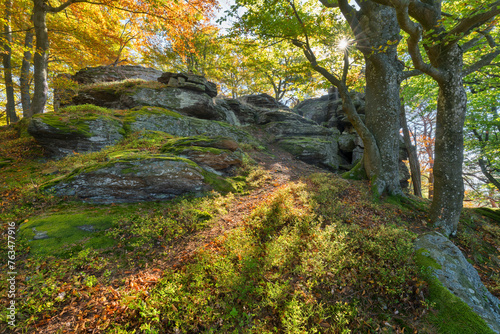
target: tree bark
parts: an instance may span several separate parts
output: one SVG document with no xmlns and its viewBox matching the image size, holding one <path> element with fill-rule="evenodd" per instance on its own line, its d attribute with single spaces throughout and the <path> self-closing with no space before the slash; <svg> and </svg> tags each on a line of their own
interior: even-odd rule
<svg viewBox="0 0 500 334">
<path fill-rule="evenodd" d="M 33 21 L 35 30 L 36 42 L 36 51 L 34 57 L 34 93 L 30 111 L 28 117 L 38 114 L 43 113 L 46 105 L 48 93 L 47 75 L 49 51 L 49 43 L 46 19 L 46 0 L 34 0 Z"/>
<path fill-rule="evenodd" d="M 444 80 L 438 80 L 439 87 L 436 126 L 434 173 L 434 196 L 430 211 L 430 217 L 436 227 L 441 228 L 446 235 L 455 235 L 456 233 L 463 203 L 464 187 L 462 175 L 463 163 L 463 131 L 465 119 L 467 100 L 466 94 L 462 79 L 463 54 L 460 47 L 456 44 L 442 50 L 435 62 L 445 76 Z"/>
<path fill-rule="evenodd" d="M 412 145 L 411 141 L 410 134 L 407 123 L 405 110 L 403 103 L 401 106 L 401 115 L 400 115 L 403 132 L 403 136 L 406 149 L 408 154 L 411 176 L 412 183 L 415 195 L 422 198 L 421 183 L 421 176 L 420 165 L 417 154 L 415 146 Z"/>
<path fill-rule="evenodd" d="M 12 76 L 12 68 L 11 64 L 12 50 L 11 51 L 12 37 L 11 29 L 10 25 L 11 17 L 12 2 L 8 0 L 5 3 L 5 10 L 4 17 L 5 21 L 4 28 L 4 34 L 3 51 L 4 49 L 3 57 L 4 77 L 5 81 L 6 93 L 7 100 L 6 109 L 7 123 L 16 123 L 19 119 L 15 110 L 15 101 L 14 88 Z"/>
<path fill-rule="evenodd" d="M 368 41 L 358 42 L 366 62 L 366 96 L 365 119 L 366 125 L 375 138 L 376 147 L 379 151 L 380 160 L 377 174 L 369 175 L 374 189 L 380 194 L 386 192 L 392 195 L 403 195 L 399 179 L 399 140 L 400 118 L 400 84 L 403 73 L 403 67 L 397 58 L 397 43 L 401 37 L 395 9 L 373 3 L 365 2 L 361 8 L 359 22 L 369 43 L 370 49 L 364 49 L 362 45 Z M 369 159 L 364 159 L 365 168 L 367 171 L 373 168 L 367 165 L 375 163 Z M 370 147 L 365 146 L 365 150 L 368 155 L 374 155 L 370 151 Z M 380 51 L 374 51 L 380 46 L 384 48 Z M 397 41 L 389 46 L 389 41 Z"/>
<path fill-rule="evenodd" d="M 20 85 L 21 101 L 23 112 L 23 117 L 29 117 L 30 113 L 31 104 L 30 87 L 30 70 L 32 54 L 31 50 L 33 45 L 33 34 L 30 28 L 26 31 L 24 47 L 25 49 L 23 56 L 20 75 Z"/>
</svg>

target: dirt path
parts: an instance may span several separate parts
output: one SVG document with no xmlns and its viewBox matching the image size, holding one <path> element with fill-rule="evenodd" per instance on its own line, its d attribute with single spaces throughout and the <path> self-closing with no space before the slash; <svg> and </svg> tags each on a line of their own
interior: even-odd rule
<svg viewBox="0 0 500 334">
<path fill-rule="evenodd" d="M 267 197 L 280 187 L 291 181 L 295 181 L 314 173 L 325 172 L 325 170 L 298 160 L 288 153 L 283 151 L 278 148 L 271 145 L 266 152 L 254 152 L 250 155 L 258 164 L 262 168 L 268 173 L 269 178 L 264 185 L 253 190 L 249 194 L 241 195 L 236 195 L 232 206 L 229 208 L 228 213 L 221 217 L 218 222 L 210 229 L 201 231 L 193 235 L 189 235 L 183 240 L 176 239 L 168 248 L 168 253 L 164 255 L 168 258 L 167 264 L 172 267 L 177 267 L 182 263 L 191 259 L 195 255 L 197 250 L 213 241 L 217 237 L 242 224 L 254 209 L 262 200 Z"/>
</svg>

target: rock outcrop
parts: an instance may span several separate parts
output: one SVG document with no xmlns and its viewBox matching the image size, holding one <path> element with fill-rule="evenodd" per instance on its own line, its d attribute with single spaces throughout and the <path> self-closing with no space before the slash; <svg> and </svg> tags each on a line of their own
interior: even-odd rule
<svg viewBox="0 0 500 334">
<path fill-rule="evenodd" d="M 29 125 L 28 131 L 47 151 L 54 158 L 60 158 L 68 154 L 98 151 L 107 146 L 115 145 L 129 133 L 147 130 L 164 132 L 174 136 L 185 137 L 202 135 L 223 136 L 238 142 L 258 145 L 257 141 L 245 130 L 224 123 L 184 116 L 163 108 L 153 107 L 146 107 L 134 109 L 119 114 L 112 111 L 101 108 L 101 114 L 89 114 L 84 111 L 88 108 L 92 111 L 92 106 L 82 105 L 72 109 L 67 112 L 64 108 L 61 113 L 48 113 L 34 116 Z M 72 110 L 78 114 L 70 114 Z"/>
<path fill-rule="evenodd" d="M 185 89 L 170 87 L 159 83 L 153 84 L 146 82 L 127 82 L 110 84 L 102 87 L 83 87 L 79 90 L 78 94 L 72 97 L 69 102 L 60 106 L 90 104 L 113 109 L 128 109 L 145 106 L 151 106 L 164 108 L 173 110 L 183 115 L 212 120 L 226 120 L 227 116 L 216 107 L 212 98 L 208 94 L 190 89 Z"/>
<path fill-rule="evenodd" d="M 243 96 L 237 99 L 240 101 L 255 107 L 269 109 L 275 109 L 288 110 L 289 108 L 285 105 L 277 101 L 273 97 L 269 95 L 264 93 L 265 94 L 256 94 Z"/>
<path fill-rule="evenodd" d="M 139 79 L 147 81 L 155 81 L 164 73 L 155 69 L 140 66 L 124 65 L 122 66 L 107 66 L 91 67 L 85 68 L 79 71 L 74 75 L 69 77 L 72 80 L 81 85 L 85 85 L 104 82 L 111 82 L 122 81 L 128 79 Z"/>
<path fill-rule="evenodd" d="M 488 291 L 481 281 L 478 273 L 463 255 L 459 248 L 448 239 L 438 232 L 432 232 L 419 236 L 415 242 L 415 248 L 419 255 L 430 259 L 434 265 L 430 267 L 434 275 L 444 287 L 448 289 L 456 296 L 464 302 L 488 324 L 491 329 L 500 334 L 500 301 Z"/>
<path fill-rule="evenodd" d="M 202 76 L 192 74 L 180 73 L 164 72 L 157 80 L 160 82 L 165 84 L 169 87 L 180 88 L 191 90 L 199 92 L 204 93 L 211 97 L 217 97 L 217 88 L 216 84 L 212 83 Z"/>
<path fill-rule="evenodd" d="M 75 109 L 76 119 L 64 107 L 61 112 L 34 116 L 28 131 L 44 146 L 52 157 L 58 158 L 68 154 L 99 150 L 117 143 L 134 132 L 147 131 L 160 131 L 173 136 L 188 137 L 203 135 L 228 137 L 236 143 L 247 143 L 257 147 L 261 145 L 244 127 L 261 134 L 265 141 L 275 144 L 301 160 L 333 171 L 350 169 L 362 157 L 363 143 L 350 124 L 342 110 L 342 103 L 335 91 L 324 97 L 304 101 L 291 110 L 267 94 L 248 95 L 235 99 L 217 98 L 217 87 L 203 77 L 184 73 L 159 73 L 145 69 L 144 77 L 134 73 L 132 67 L 121 67 L 87 69 L 70 78 L 82 84 L 75 88 L 71 88 L 64 94 L 55 94 L 55 98 L 64 95 L 66 100 L 57 103 L 73 108 L 82 108 L 88 104 L 108 108 L 106 112 L 82 113 Z M 232 151 L 201 150 L 199 146 L 175 147 L 176 156 L 183 157 L 216 174 L 227 175 L 240 160 Z M 363 94 L 352 93 L 359 114 L 364 112 Z M 408 185 L 406 167 L 401 164 L 401 185 Z M 113 82 L 113 78 L 152 78 L 156 80 L 129 80 Z M 97 78 L 92 79 L 93 72 Z"/>
<path fill-rule="evenodd" d="M 340 158 L 340 168 L 347 170 L 351 169 L 362 157 L 364 146 L 363 142 L 356 132 L 343 109 L 342 102 L 336 89 L 332 89 L 329 94 L 318 98 L 309 99 L 302 102 L 295 106 L 292 111 L 317 124 L 329 129 L 336 131 L 339 135 L 337 136 L 338 146 L 338 154 Z M 400 183 L 403 188 L 408 188 L 410 175 L 407 167 L 402 161 L 407 159 L 404 143 L 400 147 Z M 357 112 L 364 121 L 365 113 L 365 101 L 364 94 L 357 92 L 351 92 L 350 94 Z"/>
</svg>

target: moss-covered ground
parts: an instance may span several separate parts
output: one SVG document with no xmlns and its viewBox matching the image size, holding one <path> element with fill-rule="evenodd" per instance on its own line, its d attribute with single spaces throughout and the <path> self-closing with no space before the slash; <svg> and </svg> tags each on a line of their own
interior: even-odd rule
<svg viewBox="0 0 500 334">
<path fill-rule="evenodd" d="M 57 161 L 48 160 L 33 139 L 12 127 L 0 130 L 0 156 L 3 163 L 0 167 L 0 217 L 3 235 L 0 251 L 7 260 L 7 232 L 10 221 L 17 225 L 15 234 L 17 306 L 16 328 L 9 328 L 6 321 L 7 285 L 3 277 L 1 287 L 0 332 L 29 333 L 387 333 L 468 333 L 460 330 L 472 324 L 471 333 L 489 333 L 485 326 L 465 308 L 457 307 L 452 297 L 429 277 L 426 263 L 420 263 L 411 245 L 418 233 L 428 232 L 426 212 L 429 202 L 419 199 L 386 198 L 376 203 L 372 201 L 368 182 L 347 180 L 331 173 L 304 175 L 300 180 L 281 182 L 275 181 L 283 172 L 265 169 L 248 163 L 231 182 L 230 192 L 212 192 L 203 197 L 183 197 L 167 202 L 103 205 L 83 203 L 57 197 L 41 190 L 44 185 L 77 169 L 136 155 L 159 154 L 162 147 L 174 147 L 179 139 L 160 132 L 131 133 L 117 145 L 102 152 L 73 155 Z M 455 242 L 479 271 L 487 287 L 499 297 L 500 225 L 496 221 L 471 210 L 465 210 Z M 52 236 L 46 239 L 34 237 L 42 232 Z M 2 261 L 2 274 L 7 272 L 7 261 Z M 232 227 L 220 231 L 222 225 Z"/>
</svg>

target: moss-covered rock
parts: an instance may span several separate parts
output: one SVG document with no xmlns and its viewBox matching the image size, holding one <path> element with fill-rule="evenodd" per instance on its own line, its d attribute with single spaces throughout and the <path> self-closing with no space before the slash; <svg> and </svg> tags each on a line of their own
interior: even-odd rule
<svg viewBox="0 0 500 334">
<path fill-rule="evenodd" d="M 184 116 L 168 109 L 152 106 L 146 106 L 124 111 L 118 111 L 91 105 L 68 106 L 57 113 L 48 113 L 34 116 L 30 122 L 28 129 L 30 133 L 49 153 L 53 157 L 59 158 L 75 152 L 80 153 L 100 150 L 107 146 L 114 145 L 131 133 L 136 132 L 153 131 L 166 133 L 175 136 L 188 137 L 204 135 L 205 139 L 199 137 L 200 143 L 207 140 L 207 134 L 213 138 L 219 136 L 218 144 L 211 138 L 204 146 L 226 145 L 228 149 L 235 150 L 238 146 L 237 142 L 249 143 L 258 146 L 258 142 L 246 131 L 237 127 L 221 122 L 205 120 Z"/>
<path fill-rule="evenodd" d="M 97 164 L 74 172 L 62 179 L 56 181 L 54 185 L 45 188 L 52 191 L 58 196 L 73 196 L 77 199 L 90 202 L 103 203 L 116 203 L 166 200 L 187 193 L 200 194 L 213 188 L 205 181 L 204 170 L 193 162 L 187 159 L 159 154 L 151 155 L 129 151 L 120 155 L 116 155 L 108 162 Z"/>
<path fill-rule="evenodd" d="M 299 159 L 305 162 L 313 164 L 333 170 L 338 170 L 340 163 L 340 158 L 338 154 L 338 146 L 333 137 L 291 137 L 282 139 L 278 141 L 278 145 L 284 150 L 292 154 Z"/>
<path fill-rule="evenodd" d="M 437 232 L 431 232 L 419 236 L 415 242 L 415 248 L 417 252 L 417 262 L 432 273 L 429 281 L 431 298 L 440 312 L 436 318 L 442 333 L 487 333 L 500 332 L 500 301 L 487 290 L 481 281 L 478 273 L 461 253 L 460 249 L 444 236 Z"/>
<path fill-rule="evenodd" d="M 57 113 L 50 113 L 35 115 L 31 120 L 28 127 L 28 131 L 46 150 L 52 156 L 58 158 L 70 154 L 74 152 L 79 153 L 93 151 L 98 151 L 107 146 L 115 144 L 124 137 L 123 123 L 119 118 L 115 116 L 111 110 L 90 105 L 82 105 L 82 106 L 66 108 Z"/>
</svg>

